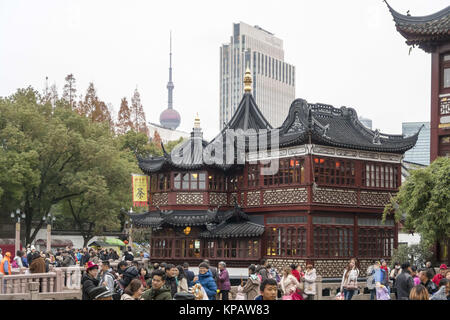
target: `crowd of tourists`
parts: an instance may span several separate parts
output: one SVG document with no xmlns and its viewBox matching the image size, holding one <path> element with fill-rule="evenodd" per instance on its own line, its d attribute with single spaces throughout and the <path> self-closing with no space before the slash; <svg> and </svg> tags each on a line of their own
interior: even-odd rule
<svg viewBox="0 0 450 320">
<path fill-rule="evenodd" d="M 12 268 L 26 268 L 25 273 L 44 273 L 49 272 L 50 266 L 55 267 L 68 267 L 77 265 L 84 266 L 88 261 L 92 261 L 95 263 L 106 260 L 119 260 L 119 255 L 114 249 L 105 249 L 97 250 L 93 248 L 74 249 L 69 247 L 57 249 L 56 252 L 37 251 L 34 245 L 32 245 L 27 247 L 24 251 L 18 250 L 12 260 L 11 257 L 11 252 L 6 252 L 3 257 L 1 247 L 0 249 L 0 261 L 1 265 L 0 272 L 6 275 L 12 275 Z M 132 255 L 131 251 L 126 253 L 126 255 Z"/>
<path fill-rule="evenodd" d="M 49 272 L 50 266 L 57 267 L 85 266 L 81 280 L 82 300 L 102 299 L 113 300 L 217 300 L 314 300 L 316 295 L 316 283 L 317 273 L 312 262 L 307 262 L 304 269 L 301 265 L 292 264 L 279 269 L 263 260 L 257 265 L 252 264 L 248 268 L 248 277 L 242 278 L 235 291 L 231 294 L 231 284 L 226 262 L 222 261 L 215 267 L 207 259 L 198 265 L 198 274 L 194 274 L 187 262 L 182 265 L 175 265 L 168 263 L 149 263 L 147 268 L 142 267 L 129 246 L 120 256 L 114 249 L 91 248 L 75 249 L 71 248 L 59 249 L 55 252 L 37 251 L 34 246 L 30 246 L 24 251 L 18 251 L 13 260 L 9 251 L 3 255 L 0 248 L 0 272 L 6 275 L 11 274 L 11 268 L 26 268 L 26 273 L 42 273 Z M 420 269 L 407 263 L 395 263 L 391 271 L 385 260 L 375 261 L 366 270 L 367 280 L 365 284 L 357 284 L 361 275 L 358 259 L 352 258 L 343 272 L 339 292 L 334 299 L 341 300 L 351 300 L 353 296 L 367 287 L 371 300 L 391 300 L 391 293 L 397 300 L 449 300 L 450 271 L 445 264 L 441 265 L 438 274 L 428 261 L 425 267 Z M 141 258 L 151 258 L 147 252 L 141 252 L 136 255 Z M 111 261 L 118 261 L 117 270 L 111 268 Z"/>
<path fill-rule="evenodd" d="M 147 268 L 140 267 L 137 261 L 132 260 L 130 265 L 125 261 L 118 262 L 117 272 L 110 267 L 109 261 L 103 261 L 100 266 L 93 261 L 89 261 L 81 281 L 84 300 L 108 299 L 113 300 L 214 300 L 231 300 L 231 287 L 230 278 L 225 261 L 220 262 L 217 267 L 211 265 L 209 261 L 205 260 L 198 265 L 198 275 L 189 269 L 189 265 L 186 261 L 183 265 L 176 265 L 165 263 L 153 263 Z M 315 289 L 316 272 L 310 263 L 304 272 L 300 266 L 294 265 L 283 269 L 280 276 L 277 270 L 263 260 L 259 265 L 249 265 L 248 270 L 248 276 L 246 280 L 242 279 L 235 295 L 236 300 L 295 300 L 314 299 Z"/>
<path fill-rule="evenodd" d="M 394 293 L 396 300 L 450 300 L 450 271 L 445 263 L 441 265 L 437 274 L 428 260 L 424 268 L 418 269 L 417 266 L 412 266 L 408 261 L 402 264 L 395 262 L 392 270 L 387 266 L 387 262 L 383 259 L 379 261 L 375 261 L 367 268 L 367 287 L 371 294 L 371 300 L 391 300 L 391 293 Z M 345 270 L 351 274 L 346 278 L 346 272 L 344 272 L 343 283 L 352 283 L 344 279 L 353 278 L 351 273 L 359 273 L 359 269 L 352 264 Z M 345 297 L 351 298 L 352 293 L 346 293 Z M 344 292 L 346 291 L 344 286 Z"/>
</svg>

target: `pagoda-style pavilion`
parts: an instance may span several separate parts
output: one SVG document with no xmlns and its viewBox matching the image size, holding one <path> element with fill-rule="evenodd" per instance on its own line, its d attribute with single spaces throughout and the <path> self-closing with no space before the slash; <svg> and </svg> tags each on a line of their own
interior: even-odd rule
<svg viewBox="0 0 450 320">
<path fill-rule="evenodd" d="M 450 157 L 450 6 L 430 15 L 424 16 L 419 16 L 403 15 L 396 11 L 385 1 L 393 17 L 397 31 L 406 39 L 406 44 L 413 47 L 417 46 L 426 52 L 431 54 L 431 109 L 430 136 L 430 163 L 440 156 Z M 450 265 L 450 257 L 449 253 L 450 239 L 436 245 L 436 258 L 440 261 L 447 261 Z"/>
<path fill-rule="evenodd" d="M 139 158 L 139 166 L 144 173 L 150 176 L 149 211 L 143 214 L 131 214 L 134 226 L 152 228 L 151 245 L 151 258 L 160 261 L 197 263 L 206 258 L 215 264 L 223 259 L 230 266 L 245 267 L 264 258 L 276 266 L 313 261 L 319 273 L 325 277 L 338 277 L 351 257 L 358 257 L 364 269 L 373 259 L 390 258 L 393 248 L 397 247 L 397 226 L 393 220 L 381 221 L 384 206 L 397 191 L 401 183 L 401 165 L 404 152 L 413 147 L 417 141 L 418 133 L 413 136 L 390 135 L 371 130 L 361 124 L 354 109 L 345 107 L 338 108 L 320 103 L 313 104 L 299 98 L 293 101 L 286 119 L 280 128 L 272 128 L 259 109 L 251 93 L 251 75 L 247 69 L 245 93 L 237 110 L 225 128 L 210 142 L 203 140 L 199 119 L 197 119 L 190 139 L 177 146 L 176 150 L 159 157 Z M 244 162 L 226 163 L 206 161 L 204 155 L 215 146 L 213 153 L 217 156 L 219 139 L 227 134 L 228 129 L 236 133 L 236 141 L 243 137 L 244 147 L 234 142 L 235 160 L 241 152 L 244 156 Z M 260 130 L 270 140 L 274 132 L 279 133 L 278 151 L 273 145 L 264 152 L 259 141 L 256 150 L 249 129 Z M 262 160 L 271 160 L 279 165 L 279 169 L 271 175 L 262 175 L 261 170 L 271 165 Z"/>
</svg>

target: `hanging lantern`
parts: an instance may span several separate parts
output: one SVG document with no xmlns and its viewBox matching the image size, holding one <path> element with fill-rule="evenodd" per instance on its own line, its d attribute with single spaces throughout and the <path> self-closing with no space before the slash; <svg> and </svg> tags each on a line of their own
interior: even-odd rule
<svg viewBox="0 0 450 320">
<path fill-rule="evenodd" d="M 185 235 L 189 235 L 191 230 L 191 227 L 187 226 L 183 231 Z"/>
</svg>

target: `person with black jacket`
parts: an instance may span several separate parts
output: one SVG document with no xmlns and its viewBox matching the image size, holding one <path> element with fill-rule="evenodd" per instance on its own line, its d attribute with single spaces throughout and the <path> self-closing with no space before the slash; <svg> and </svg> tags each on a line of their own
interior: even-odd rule
<svg viewBox="0 0 450 320">
<path fill-rule="evenodd" d="M 414 286 L 414 281 L 411 275 L 411 268 L 409 262 L 406 262 L 401 265 L 402 272 L 397 276 L 395 283 L 396 290 L 397 294 L 397 299 L 400 300 L 409 300 L 410 292 L 411 290 Z"/>
<path fill-rule="evenodd" d="M 34 254 L 36 251 L 35 247 L 33 246 L 35 245 L 31 245 L 30 250 L 30 251 L 27 255 L 27 262 L 29 266 L 31 265 L 34 255 Z"/>
<path fill-rule="evenodd" d="M 130 266 L 128 267 L 127 267 L 119 277 L 120 277 L 119 283 L 123 290 L 124 289 L 125 289 L 133 279 L 139 278 L 139 273 L 138 269 L 134 266 Z"/>
<path fill-rule="evenodd" d="M 83 255 L 80 262 L 80 266 L 84 266 L 87 262 L 88 264 L 89 258 L 90 260 L 90 255 L 87 249 L 88 248 L 83 248 Z"/>
<path fill-rule="evenodd" d="M 433 276 L 432 272 L 428 269 L 425 269 L 420 272 L 419 276 L 421 283 L 427 290 L 430 296 L 433 294 L 438 291 L 438 289 L 434 282 L 431 280 Z"/>
<path fill-rule="evenodd" d="M 195 276 L 194 272 L 190 270 L 189 269 L 189 265 L 186 261 L 183 265 L 183 268 L 188 282 L 188 286 L 190 289 L 193 285 L 193 280 Z"/>
<path fill-rule="evenodd" d="M 92 295 L 90 294 L 91 290 L 99 285 L 99 280 L 97 279 L 98 273 L 98 265 L 90 261 L 86 267 L 86 271 L 81 280 L 82 290 L 82 300 L 90 300 L 92 299 Z"/>
<path fill-rule="evenodd" d="M 171 264 L 168 264 L 165 269 L 166 275 L 165 285 L 171 290 L 171 294 L 172 298 L 177 292 L 177 288 L 178 290 L 176 275 L 178 270 L 175 265 Z"/>
<path fill-rule="evenodd" d="M 125 251 L 123 258 L 124 261 L 133 261 L 134 259 L 134 255 L 133 255 L 131 247 L 130 248 L 129 246 L 127 251 Z"/>
<path fill-rule="evenodd" d="M 119 256 L 116 251 L 111 248 L 110 251 L 109 255 L 109 259 L 115 260 L 119 260 Z"/>
</svg>

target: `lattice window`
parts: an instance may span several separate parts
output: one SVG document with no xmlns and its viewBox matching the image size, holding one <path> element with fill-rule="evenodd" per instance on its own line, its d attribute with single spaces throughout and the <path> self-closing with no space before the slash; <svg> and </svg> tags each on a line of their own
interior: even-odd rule
<svg viewBox="0 0 450 320">
<path fill-rule="evenodd" d="M 294 257 L 302 257 L 306 255 L 306 245 L 307 241 L 306 236 L 306 226 L 291 225 L 291 226 L 267 225 L 266 241 L 267 249 L 266 255 L 271 256 Z"/>
<path fill-rule="evenodd" d="M 249 164 L 247 170 L 248 168 L 248 188 L 255 188 L 259 186 L 259 168 L 257 164 Z"/>
<path fill-rule="evenodd" d="M 360 227 L 358 231 L 358 248 L 359 256 L 363 257 L 372 258 L 390 257 L 393 253 L 394 239 L 394 228 L 368 227 Z"/>
<path fill-rule="evenodd" d="M 362 185 L 371 188 L 396 189 L 399 187 L 398 174 L 398 166 L 390 164 L 371 163 L 367 163 L 363 166 L 362 179 Z"/>
<path fill-rule="evenodd" d="M 281 217 L 269 217 L 266 219 L 266 223 L 269 224 L 283 224 L 302 223 L 306 223 L 307 221 L 307 217 L 305 216 L 283 216 Z"/>
<path fill-rule="evenodd" d="M 296 158 L 284 159 L 279 159 L 279 168 L 278 172 L 274 175 L 264 175 L 264 186 L 278 186 L 298 184 L 303 184 L 305 179 L 304 168 L 304 160 L 301 158 L 294 157 Z M 270 164 L 267 164 L 266 167 L 270 167 Z"/>
<path fill-rule="evenodd" d="M 358 218 L 358 226 L 394 226 L 394 221 L 392 220 L 386 220 L 383 224 L 382 219 L 368 218 Z"/>
<path fill-rule="evenodd" d="M 206 190 L 206 172 L 188 172 L 182 173 L 177 171 L 174 175 L 174 189 L 179 190 Z"/>
<path fill-rule="evenodd" d="M 228 176 L 226 179 L 227 185 L 227 191 L 236 191 L 238 188 L 238 180 L 237 176 L 233 175 L 232 176 Z"/>
<path fill-rule="evenodd" d="M 315 157 L 313 161 L 314 171 L 314 176 L 315 182 L 321 185 L 355 185 L 355 166 L 354 161 L 347 160 L 341 159 L 336 159 L 320 157 Z"/>
<path fill-rule="evenodd" d="M 217 174 L 212 174 L 208 176 L 208 178 L 209 184 L 208 182 L 209 190 L 221 191 L 224 191 L 225 185 L 225 179 L 223 175 Z"/>
<path fill-rule="evenodd" d="M 344 257 L 349 257 L 353 256 L 353 227 L 341 226 L 335 226 L 315 225 L 313 229 L 313 237 L 314 241 L 313 245 L 315 257 L 325 257 L 329 258 Z"/>
</svg>

